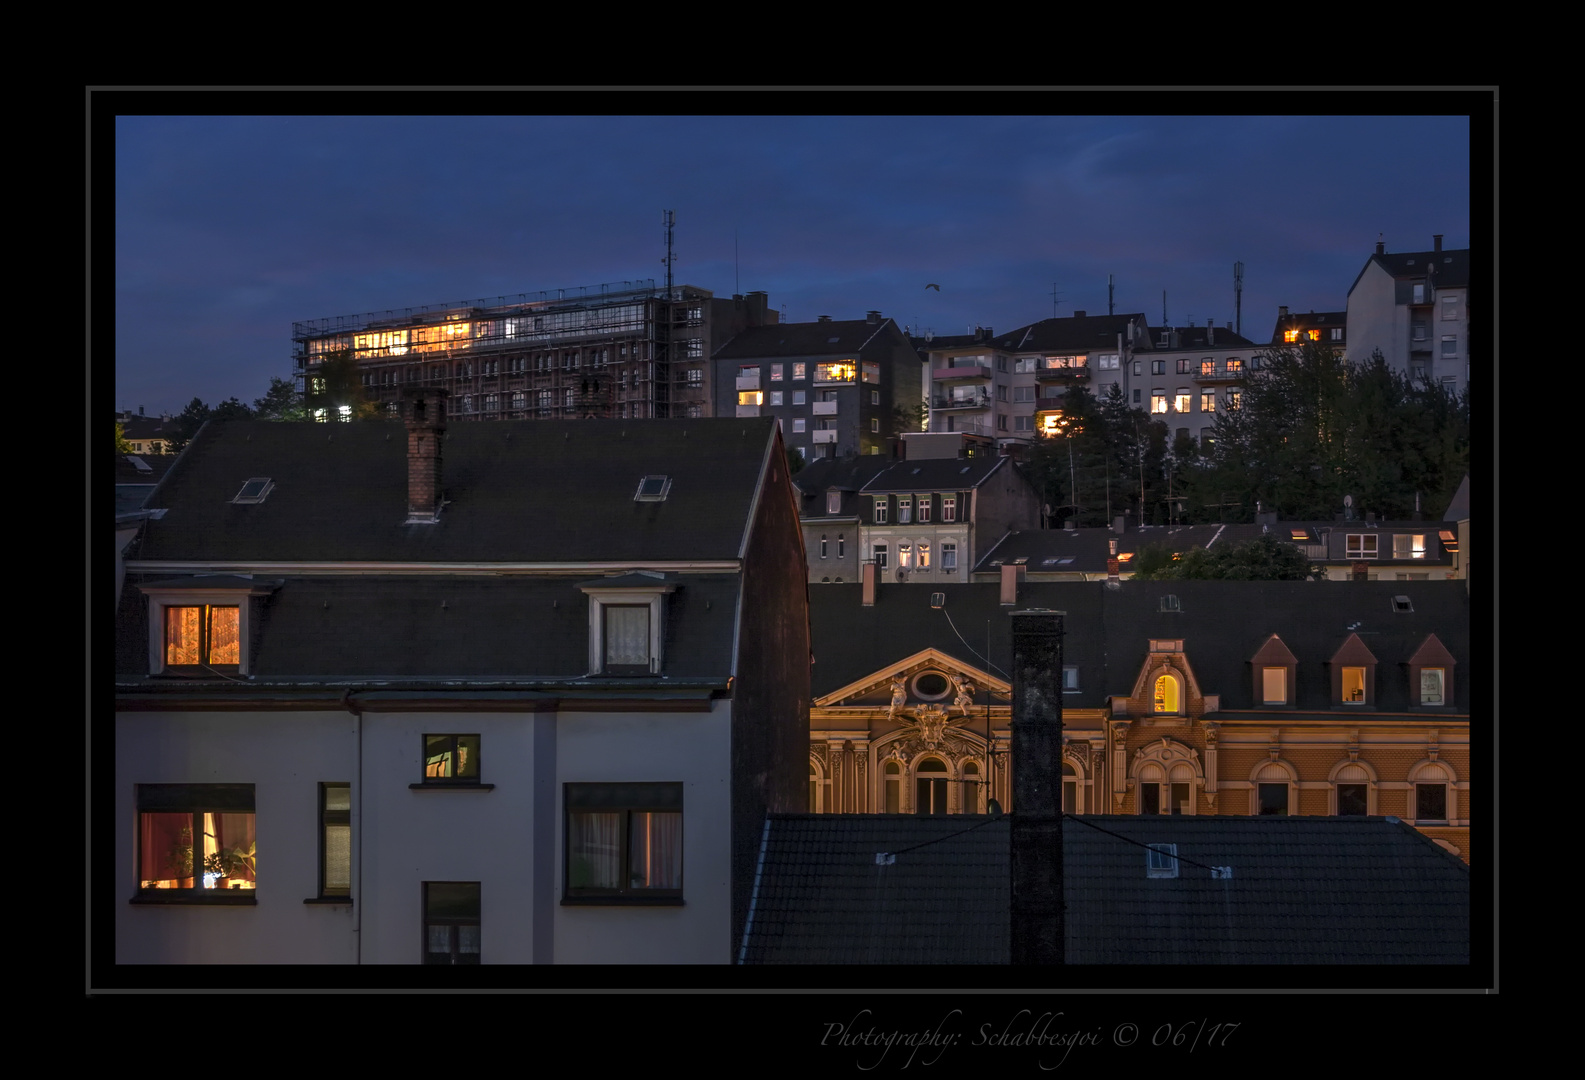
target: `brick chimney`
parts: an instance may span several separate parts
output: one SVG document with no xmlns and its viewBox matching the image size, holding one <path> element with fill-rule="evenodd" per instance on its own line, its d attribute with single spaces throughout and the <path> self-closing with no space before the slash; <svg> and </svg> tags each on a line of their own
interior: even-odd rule
<svg viewBox="0 0 1585 1080">
<path fill-rule="evenodd" d="M 1385 254 L 1385 248 L 1384 241 L 1379 238 L 1375 248 L 1375 255 L 1381 255 Z"/>
<path fill-rule="evenodd" d="M 1118 541 L 1115 537 L 1109 540 L 1109 556 L 1107 562 L 1107 583 L 1114 587 L 1120 584 L 1120 562 L 1118 556 Z"/>
<path fill-rule="evenodd" d="M 1022 563 L 1004 562 L 1000 569 L 1000 605 L 1009 606 L 1017 603 L 1018 584 L 1025 574 L 1025 567 Z"/>
<path fill-rule="evenodd" d="M 1433 251 L 1438 252 L 1442 251 L 1443 234 L 1433 234 Z"/>
<path fill-rule="evenodd" d="M 881 313 L 877 310 L 871 310 L 866 312 L 866 322 L 871 325 L 878 325 L 881 320 Z"/>
<path fill-rule="evenodd" d="M 862 562 L 861 568 L 862 590 L 862 607 L 874 606 L 876 595 L 878 569 L 873 559 Z"/>
<path fill-rule="evenodd" d="M 1062 689 L 1064 612 L 1036 609 L 1012 612 L 1012 687 L 1011 762 L 1012 766 L 1010 960 L 1013 965 L 1061 965 L 1065 963 L 1065 917 L 1063 893 L 1062 795 Z"/>
<path fill-rule="evenodd" d="M 446 399 L 449 393 L 443 388 L 411 387 L 404 389 L 401 405 L 407 436 L 407 480 L 408 506 L 406 524 L 429 524 L 437 522 L 442 503 L 442 452 L 446 426 Z"/>
<path fill-rule="evenodd" d="M 1082 318 L 1087 317 L 1087 310 L 1074 310 L 1071 317 L 1078 318 Z"/>
</svg>

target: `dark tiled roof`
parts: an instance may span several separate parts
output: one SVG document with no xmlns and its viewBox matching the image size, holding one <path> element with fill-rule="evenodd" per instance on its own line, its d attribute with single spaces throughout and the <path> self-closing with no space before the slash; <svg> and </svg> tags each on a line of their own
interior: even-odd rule
<svg viewBox="0 0 1585 1080">
<path fill-rule="evenodd" d="M 178 455 L 172 454 L 125 454 L 117 453 L 115 457 L 115 480 L 117 484 L 143 484 L 154 485 L 167 472 L 177 459 Z"/>
<path fill-rule="evenodd" d="M 1131 319 L 1139 326 L 1145 325 L 1144 314 L 1134 313 L 1108 316 L 1092 315 L 1046 319 L 998 336 L 988 346 L 1015 351 L 1081 351 L 1105 349 L 1116 345 L 1118 335 L 1127 333 Z"/>
<path fill-rule="evenodd" d="M 259 607 L 252 651 L 253 684 L 351 682 L 367 680 L 449 679 L 514 681 L 574 678 L 588 673 L 589 602 L 579 588 L 588 578 L 501 576 L 417 577 L 287 577 Z M 676 590 L 666 598 L 664 671 L 669 679 L 728 676 L 739 587 L 737 575 L 675 575 Z M 147 607 L 132 580 L 118 608 L 117 669 L 123 681 L 147 676 Z M 159 584 L 175 586 L 168 574 Z"/>
<path fill-rule="evenodd" d="M 1379 818 L 1154 816 L 1065 819 L 1063 828 L 1066 957 L 1069 964 L 1209 965 L 1214 964 L 1464 964 L 1469 962 L 1469 869 L 1407 825 Z M 888 964 L 1004 964 L 1009 962 L 1009 819 L 888 815 L 772 815 L 742 957 L 746 963 Z M 1146 843 L 1176 843 L 1180 876 L 1153 880 L 1146 874 Z M 1232 879 L 1212 879 L 1207 866 L 1231 866 Z M 891 865 L 876 865 L 878 851 L 896 854 Z"/>
<path fill-rule="evenodd" d="M 1015 531 L 1007 534 L 982 556 L 974 573 L 996 572 L 998 564 L 1024 557 L 1028 574 L 1052 573 L 1105 572 L 1110 551 L 1109 540 L 1117 538 L 1119 555 L 1136 553 L 1143 547 L 1164 543 L 1179 551 L 1214 543 L 1218 547 L 1247 542 L 1260 534 L 1260 527 L 1255 525 L 1202 525 L 1132 529 L 1119 534 L 1105 528 L 1033 530 Z M 1121 568 L 1126 574 L 1131 566 L 1125 561 Z"/>
<path fill-rule="evenodd" d="M 1112 591 L 1102 582 L 1024 582 L 1016 606 L 1001 606 L 998 582 L 947 585 L 915 582 L 880 584 L 874 606 L 864 608 L 859 584 L 822 584 L 809 588 L 813 650 L 812 695 L 818 698 L 929 647 L 981 669 L 988 635 L 990 660 L 1004 671 L 1010 669 L 1010 611 L 1038 607 L 1067 611 L 1064 663 L 1078 667 L 1080 693 L 1064 695 L 1066 705 L 1082 708 L 1102 707 L 1108 697 L 1129 695 L 1148 655 L 1150 639 L 1182 639 L 1186 658 L 1204 692 L 1221 695 L 1221 710 L 1256 710 L 1250 660 L 1274 632 L 1297 657 L 1296 708 L 1341 718 L 1348 714 L 1333 710 L 1327 663 L 1351 633 L 1357 633 L 1376 658 L 1376 711 L 1403 712 L 1411 705 L 1406 662 L 1432 632 L 1459 661 L 1452 674 L 1455 708 L 1466 709 L 1470 700 L 1470 599 L 1462 581 L 1151 582 L 1132 580 Z M 1394 611 L 1393 596 L 1410 596 L 1413 611 Z M 933 592 L 945 595 L 945 614 L 930 607 Z M 1162 611 L 1162 597 L 1176 596 L 1179 610 Z"/>
<path fill-rule="evenodd" d="M 331 424 L 236 421 L 206 424 L 146 504 L 169 509 L 163 519 L 149 524 L 137 558 L 163 560 L 501 562 L 619 561 L 736 559 L 775 422 L 768 418 L 649 421 L 510 421 L 450 424 L 443 450 L 442 485 L 448 501 L 435 525 L 407 525 L 407 444 L 404 424 L 386 421 Z M 634 502 L 641 477 L 664 473 L 673 480 L 664 502 Z M 263 503 L 232 504 L 246 479 L 268 476 L 275 484 Z"/>
<path fill-rule="evenodd" d="M 1470 506 L 1469 477 L 1466 473 L 1444 514 L 1446 520 L 1455 523 L 1470 517 Z"/>
<path fill-rule="evenodd" d="M 1275 345 L 1285 344 L 1283 337 L 1284 331 L 1326 328 L 1346 328 L 1347 311 L 1327 312 L 1291 313 L 1277 318 L 1271 338 L 1271 343 Z"/>
<path fill-rule="evenodd" d="M 877 324 L 864 320 L 794 323 L 784 323 L 744 329 L 715 351 L 714 358 L 720 360 L 749 360 L 765 358 L 784 358 L 856 355 L 875 339 L 895 339 L 895 344 L 908 344 L 889 317 Z"/>
<path fill-rule="evenodd" d="M 1366 262 L 1350 288 L 1350 294 L 1372 262 L 1379 264 L 1391 277 L 1404 279 L 1424 277 L 1428 267 L 1434 267 L 1432 282 L 1434 287 L 1468 287 L 1470 275 L 1470 249 L 1374 254 Z"/>
<path fill-rule="evenodd" d="M 857 455 L 838 458 L 822 458 L 808 464 L 791 478 L 802 495 L 801 517 L 826 516 L 824 495 L 834 487 L 843 493 L 845 502 L 879 473 L 891 467 L 893 460 L 879 455 Z M 845 505 L 842 516 L 851 516 L 855 511 Z"/>
<path fill-rule="evenodd" d="M 985 455 L 972 458 L 945 458 L 896 461 L 871 479 L 862 490 L 865 494 L 916 491 L 952 491 L 978 487 L 1000 468 L 1014 469 L 1009 458 Z"/>
<path fill-rule="evenodd" d="M 1225 327 L 1208 328 L 1204 326 L 1172 327 L 1176 336 L 1176 344 L 1168 347 L 1172 349 L 1231 348 L 1256 348 L 1258 344 Z M 1149 343 L 1156 348 L 1163 348 L 1159 344 L 1164 329 L 1160 327 L 1152 327 L 1147 330 Z"/>
</svg>

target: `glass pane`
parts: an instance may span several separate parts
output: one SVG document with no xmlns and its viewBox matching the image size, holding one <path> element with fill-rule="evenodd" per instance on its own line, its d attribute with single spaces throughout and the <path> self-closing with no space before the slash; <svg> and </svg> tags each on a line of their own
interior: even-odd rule
<svg viewBox="0 0 1585 1080">
<path fill-rule="evenodd" d="M 1065 780 L 1063 784 L 1063 812 L 1069 814 L 1077 813 L 1077 782 Z"/>
<path fill-rule="evenodd" d="M 449 956 L 451 949 L 451 927 L 442 925 L 438 926 L 432 925 L 427 928 L 427 944 L 429 953 Z"/>
<path fill-rule="evenodd" d="M 1140 787 L 1141 803 L 1141 814 L 1156 814 L 1160 812 L 1160 786 L 1155 783 L 1142 783 Z"/>
<path fill-rule="evenodd" d="M 1361 703 L 1365 701 L 1365 667 L 1343 667 L 1342 672 L 1342 694 L 1344 702 L 1352 702 Z"/>
<path fill-rule="evenodd" d="M 165 611 L 166 654 L 165 663 L 169 665 L 200 664 L 200 630 L 202 609 L 198 607 L 167 607 Z"/>
<path fill-rule="evenodd" d="M 454 748 L 452 736 L 425 736 L 425 777 L 430 778 L 449 778 L 455 776 Z"/>
<path fill-rule="evenodd" d="M 139 874 L 141 887 L 171 889 L 191 886 L 193 873 L 192 838 L 192 813 L 142 813 L 140 817 L 140 843 Z"/>
<path fill-rule="evenodd" d="M 1439 668 L 1424 668 L 1421 672 L 1421 704 L 1439 705 L 1443 703 L 1442 679 L 1443 675 L 1443 670 Z"/>
<path fill-rule="evenodd" d="M 456 739 L 457 746 L 456 777 L 477 779 L 479 775 L 479 765 L 480 735 L 458 735 Z"/>
<path fill-rule="evenodd" d="M 350 895 L 351 841 L 351 825 L 327 825 L 325 831 L 325 849 L 323 873 L 323 894 L 328 895 Z"/>
<path fill-rule="evenodd" d="M 239 607 L 210 607 L 209 636 L 209 663 L 213 665 L 240 663 L 239 636 Z"/>
<path fill-rule="evenodd" d="M 251 889 L 256 887 L 255 866 L 254 814 L 206 813 L 203 817 L 203 888 Z"/>
<path fill-rule="evenodd" d="M 681 889 L 681 869 L 682 817 L 681 813 L 633 811 L 630 817 L 629 886 L 635 888 Z"/>
<path fill-rule="evenodd" d="M 885 792 L 885 813 L 900 813 L 900 797 L 901 783 L 899 778 L 887 778 Z"/>
<path fill-rule="evenodd" d="M 1286 703 L 1285 668 L 1279 667 L 1265 667 L 1263 671 L 1263 703 Z"/>
<path fill-rule="evenodd" d="M 1357 784 L 1339 785 L 1337 790 L 1338 812 L 1339 816 L 1365 816 L 1367 812 L 1367 785 Z"/>
<path fill-rule="evenodd" d="M 478 921 L 480 913 L 480 885 L 476 882 L 428 882 L 426 886 L 426 917 L 431 920 L 440 919 Z"/>
<path fill-rule="evenodd" d="M 1420 819 L 1445 820 L 1447 816 L 1446 801 L 1446 787 L 1442 784 L 1416 784 L 1417 808 L 1416 817 Z"/>
<path fill-rule="evenodd" d="M 1264 815 L 1274 815 L 1283 816 L 1288 814 L 1288 784 L 1259 784 L 1259 814 Z"/>
<path fill-rule="evenodd" d="M 606 813 L 573 812 L 568 814 L 568 888 L 616 889 L 620 887 L 620 847 L 622 814 L 618 812 Z"/>
<path fill-rule="evenodd" d="M 350 790 L 350 784 L 325 784 L 325 809 L 329 811 L 347 811 L 351 809 Z"/>
<path fill-rule="evenodd" d="M 476 957 L 480 952 L 480 946 L 481 936 L 480 927 L 475 925 L 463 925 L 457 927 L 457 950 L 460 955 L 458 962 L 463 963 L 470 962 L 460 957 L 471 955 Z"/>
<path fill-rule="evenodd" d="M 649 666 L 649 607 L 645 605 L 604 606 L 606 638 L 606 664 Z"/>
</svg>

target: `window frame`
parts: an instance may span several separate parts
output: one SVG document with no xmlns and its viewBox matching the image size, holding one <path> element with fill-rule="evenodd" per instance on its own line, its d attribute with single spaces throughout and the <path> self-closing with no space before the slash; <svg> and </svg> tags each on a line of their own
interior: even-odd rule
<svg viewBox="0 0 1585 1080">
<path fill-rule="evenodd" d="M 887 524 L 889 517 L 889 496 L 874 496 L 873 519 L 874 524 Z"/>
<path fill-rule="evenodd" d="M 562 813 L 561 904 L 568 906 L 681 906 L 685 904 L 687 852 L 685 785 L 679 781 L 650 782 L 571 782 L 563 784 Z M 579 812 L 619 814 L 617 866 L 625 884 L 612 888 L 571 885 L 573 814 Z M 677 839 L 677 874 L 679 881 L 675 887 L 635 886 L 631 884 L 632 829 L 634 813 L 674 813 L 678 816 Z"/>
<path fill-rule="evenodd" d="M 148 631 L 149 671 L 151 675 L 200 673 L 207 670 L 222 674 L 250 675 L 251 670 L 249 659 L 250 647 L 251 601 L 254 596 L 262 596 L 273 590 L 274 584 L 207 588 L 200 586 L 157 584 L 140 586 L 148 601 Z M 165 611 L 169 608 L 196 607 L 227 607 L 238 606 L 238 643 L 239 663 L 235 665 L 166 665 L 165 660 Z"/>
<path fill-rule="evenodd" d="M 257 822 L 255 784 L 230 783 L 160 784 L 136 784 L 134 793 L 137 828 L 136 851 L 136 892 L 131 903 L 173 904 L 255 905 L 257 901 L 256 856 Z M 186 849 L 191 877 L 159 878 L 145 876 L 145 816 L 188 814 L 187 837 L 210 836 L 204 829 L 204 817 L 222 815 L 246 815 L 254 841 L 246 855 L 253 888 L 204 886 L 204 878 L 216 876 L 200 868 L 221 851 L 198 860 L 191 839 Z M 146 887 L 146 881 L 176 881 L 172 888 Z M 160 869 L 182 870 L 166 863 Z"/>
<path fill-rule="evenodd" d="M 316 898 L 304 902 L 352 904 L 352 818 L 350 782 L 320 782 L 318 786 L 319 838 L 318 881 L 318 893 Z M 347 829 L 346 860 L 346 888 L 343 890 L 329 886 L 330 829 L 342 827 Z M 347 807 L 343 809 L 329 807 L 331 789 L 345 790 Z"/>
<path fill-rule="evenodd" d="M 827 492 L 826 515 L 836 515 L 841 513 L 841 503 L 842 497 L 840 492 L 836 491 Z"/>
<path fill-rule="evenodd" d="M 1379 538 L 1377 533 L 1350 533 L 1345 535 L 1345 557 L 1352 560 L 1378 559 L 1379 555 Z"/>
<path fill-rule="evenodd" d="M 421 945 L 421 963 L 426 966 L 472 966 L 482 963 L 482 883 L 459 881 L 426 881 L 422 883 L 421 908 L 423 915 Z M 474 912 L 455 915 L 442 915 L 431 912 L 430 888 L 435 885 L 472 886 L 476 905 Z M 443 954 L 430 951 L 430 931 L 431 927 L 449 927 L 449 951 Z M 456 932 L 458 928 L 471 926 L 479 931 L 476 941 L 479 950 L 469 953 L 460 950 L 460 935 Z M 450 956 L 449 962 L 431 959 L 438 956 Z M 459 961 L 459 956 L 473 956 L 471 961 Z"/>
<path fill-rule="evenodd" d="M 942 510 L 941 523 L 955 523 L 957 519 L 957 497 L 956 493 L 948 494 L 943 493 L 941 497 L 942 503 Z"/>
<path fill-rule="evenodd" d="M 423 732 L 421 736 L 421 782 L 410 786 L 414 788 L 476 787 L 490 786 L 482 784 L 482 735 L 476 732 Z M 464 758 L 463 749 L 472 749 L 474 759 L 468 775 L 434 776 L 429 775 L 430 742 L 439 739 L 448 740 L 449 752 L 454 762 Z M 460 740 L 472 740 L 468 747 L 464 747 Z"/>
<path fill-rule="evenodd" d="M 666 608 L 665 598 L 677 588 L 674 584 L 657 581 L 655 586 L 620 586 L 613 588 L 592 584 L 579 586 L 589 599 L 589 640 L 588 659 L 590 675 L 631 676 L 658 676 L 664 669 L 663 645 Z M 621 671 L 608 670 L 606 662 L 606 627 L 605 608 L 610 607 L 628 607 L 649 605 L 649 662 L 647 671 L 641 669 L 642 665 L 623 666 Z"/>
</svg>

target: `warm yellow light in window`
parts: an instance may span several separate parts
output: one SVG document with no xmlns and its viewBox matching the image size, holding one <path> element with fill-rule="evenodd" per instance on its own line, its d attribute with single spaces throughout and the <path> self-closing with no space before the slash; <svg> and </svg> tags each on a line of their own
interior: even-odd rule
<svg viewBox="0 0 1585 1080">
<path fill-rule="evenodd" d="M 1177 680 L 1169 675 L 1162 675 L 1156 680 L 1154 695 L 1154 711 L 1158 713 L 1170 713 L 1174 714 L 1179 711 L 1178 702 L 1179 697 Z"/>
<path fill-rule="evenodd" d="M 1306 332 L 1310 340 L 1317 341 L 1320 339 L 1320 330 L 1310 330 Z"/>
<path fill-rule="evenodd" d="M 1286 343 L 1294 343 L 1298 341 L 1300 333 L 1298 330 L 1290 330 L 1284 332 L 1283 336 Z"/>
<path fill-rule="evenodd" d="M 1366 699 L 1365 677 L 1366 669 L 1362 667 L 1343 667 L 1342 672 L 1342 698 L 1345 703 L 1364 703 Z"/>
<path fill-rule="evenodd" d="M 740 391 L 738 395 L 738 405 L 750 405 L 757 406 L 762 404 L 763 400 L 763 391 Z"/>
</svg>

